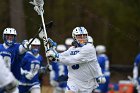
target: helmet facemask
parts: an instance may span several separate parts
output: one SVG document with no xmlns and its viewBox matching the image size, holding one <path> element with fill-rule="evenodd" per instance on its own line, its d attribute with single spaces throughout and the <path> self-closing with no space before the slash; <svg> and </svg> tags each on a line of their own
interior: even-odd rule
<svg viewBox="0 0 140 93">
<path fill-rule="evenodd" d="M 40 49 L 40 45 L 31 45 L 31 52 L 35 55 L 37 55 L 39 53 Z"/>
<path fill-rule="evenodd" d="M 86 44 L 87 42 L 87 34 L 78 34 L 80 35 L 75 35 L 75 39 L 78 43 L 82 44 Z"/>
<path fill-rule="evenodd" d="M 4 34 L 3 38 L 6 45 L 11 46 L 16 42 L 16 35 L 10 34 Z"/>
<path fill-rule="evenodd" d="M 73 37 L 78 46 L 82 46 L 87 43 L 88 40 L 87 39 L 88 34 L 87 30 L 83 27 L 77 27 L 73 30 L 72 34 L 72 38 Z"/>
</svg>

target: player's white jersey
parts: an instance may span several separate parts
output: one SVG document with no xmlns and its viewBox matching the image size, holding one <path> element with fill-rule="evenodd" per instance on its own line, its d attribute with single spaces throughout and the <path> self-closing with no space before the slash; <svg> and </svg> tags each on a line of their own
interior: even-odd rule
<svg viewBox="0 0 140 93">
<path fill-rule="evenodd" d="M 4 87 L 5 86 L 10 83 L 15 79 L 13 75 L 8 68 L 7 68 L 3 59 L 1 55 L 0 57 L 0 69 L 1 67 L 0 74 L 0 88 Z"/>
<path fill-rule="evenodd" d="M 68 75 L 69 79 L 72 79 L 82 81 L 87 81 L 91 80 L 100 76 L 102 76 L 101 68 L 100 67 L 97 60 L 96 53 L 94 46 L 91 44 L 87 44 L 82 47 L 80 47 L 74 48 L 76 47 L 71 47 L 66 51 L 62 53 L 60 53 L 59 60 L 60 58 L 60 62 L 65 64 L 68 65 L 68 71 L 69 71 Z"/>
</svg>

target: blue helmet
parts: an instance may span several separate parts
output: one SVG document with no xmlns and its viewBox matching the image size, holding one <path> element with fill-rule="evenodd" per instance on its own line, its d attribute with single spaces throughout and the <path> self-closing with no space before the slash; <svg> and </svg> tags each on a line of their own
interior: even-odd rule
<svg viewBox="0 0 140 93">
<path fill-rule="evenodd" d="M 6 45 L 11 46 L 16 42 L 16 38 L 17 34 L 16 30 L 13 28 L 6 28 L 5 30 L 4 28 L 3 35 L 3 39 Z M 8 35 L 13 35 L 12 40 L 10 40 L 8 39 Z"/>
</svg>

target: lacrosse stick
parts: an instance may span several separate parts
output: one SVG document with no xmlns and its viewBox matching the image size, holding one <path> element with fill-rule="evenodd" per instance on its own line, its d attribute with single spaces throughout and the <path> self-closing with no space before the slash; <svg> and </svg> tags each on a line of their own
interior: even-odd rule
<svg viewBox="0 0 140 93">
<path fill-rule="evenodd" d="M 41 26 L 38 31 L 34 36 L 32 40 L 29 42 L 28 47 L 29 49 L 29 47 L 34 40 L 39 34 L 40 36 L 40 32 L 42 35 L 42 32 L 41 32 L 43 28 L 42 26 Z M 52 27 L 53 23 L 53 21 L 50 21 L 50 22 L 46 24 L 46 29 L 48 29 Z"/>
<path fill-rule="evenodd" d="M 41 16 L 42 26 L 43 24 L 43 29 L 42 34 L 43 32 L 42 38 L 44 42 L 45 54 L 47 50 L 49 50 L 48 36 L 47 35 L 46 28 L 44 20 L 44 15 L 43 17 L 44 9 L 43 10 L 44 1 L 42 0 L 33 0 L 34 1 L 28 3 L 32 3 L 30 4 L 34 5 L 34 9 L 38 14 L 39 15 Z M 48 57 L 47 59 L 48 67 L 50 65 Z M 46 53 L 46 55 L 47 55 L 47 54 Z"/>
</svg>

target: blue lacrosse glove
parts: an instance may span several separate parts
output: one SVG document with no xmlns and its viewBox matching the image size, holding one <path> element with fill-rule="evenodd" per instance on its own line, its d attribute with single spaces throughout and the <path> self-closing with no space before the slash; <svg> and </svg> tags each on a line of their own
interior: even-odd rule
<svg viewBox="0 0 140 93">
<path fill-rule="evenodd" d="M 58 43 L 54 42 L 51 38 L 48 38 L 48 41 L 50 45 L 50 47 L 55 48 L 56 48 L 57 44 Z"/>
</svg>

